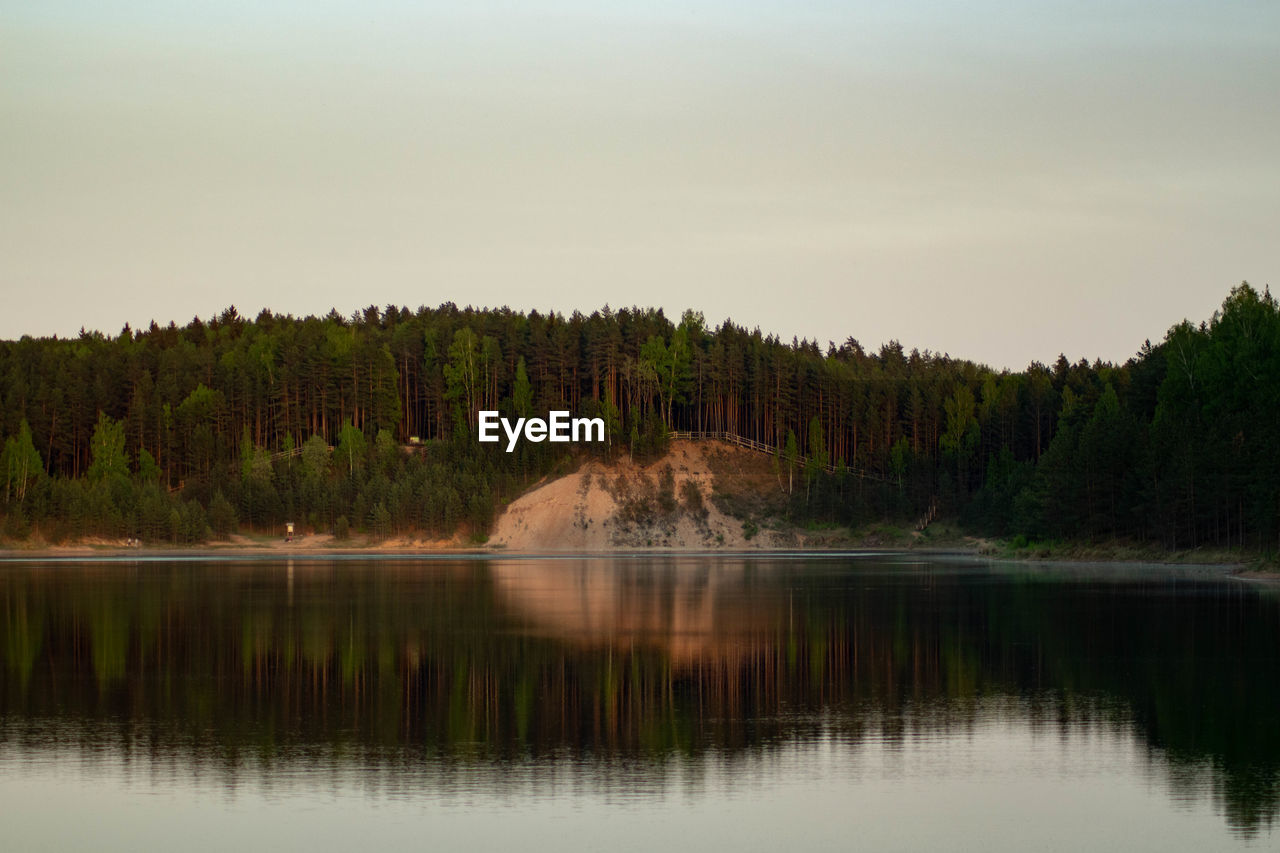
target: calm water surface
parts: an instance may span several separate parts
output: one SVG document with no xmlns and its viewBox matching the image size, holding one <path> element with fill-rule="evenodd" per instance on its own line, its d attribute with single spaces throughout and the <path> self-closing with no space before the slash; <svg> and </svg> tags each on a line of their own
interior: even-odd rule
<svg viewBox="0 0 1280 853">
<path fill-rule="evenodd" d="M 973 561 L 847 555 L 824 557 L 631 557 L 612 559 L 450 559 L 0 562 L 0 848 L 9 849 L 503 849 L 1230 850 L 1280 847 L 1280 594 L 1206 569 L 1002 566 Z"/>
</svg>

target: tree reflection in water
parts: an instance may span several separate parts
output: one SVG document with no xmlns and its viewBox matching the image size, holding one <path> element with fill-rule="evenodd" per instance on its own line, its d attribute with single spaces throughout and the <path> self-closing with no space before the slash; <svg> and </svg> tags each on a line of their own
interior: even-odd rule
<svg viewBox="0 0 1280 853">
<path fill-rule="evenodd" d="M 336 761 L 411 775 L 422 758 L 443 759 L 457 770 L 587 761 L 625 775 L 635 762 L 675 766 L 683 757 L 752 755 L 780 744 L 832 739 L 887 742 L 969 731 L 992 719 L 1009 716 L 1043 729 L 1131 731 L 1146 743 L 1174 798 L 1211 791 L 1232 830 L 1248 835 L 1273 824 L 1280 800 L 1280 666 L 1280 601 L 1263 591 L 1217 576 L 1101 570 L 1074 575 L 1043 569 L 996 569 L 974 563 L 825 558 L 634 557 L 617 559 L 359 560 L 10 564 L 0 568 L 0 745 L 26 750 L 76 747 L 227 768 Z"/>
</svg>

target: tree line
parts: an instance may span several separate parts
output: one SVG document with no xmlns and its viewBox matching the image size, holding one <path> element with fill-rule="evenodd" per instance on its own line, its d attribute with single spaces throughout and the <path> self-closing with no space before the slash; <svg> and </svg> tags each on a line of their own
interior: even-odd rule
<svg viewBox="0 0 1280 853">
<path fill-rule="evenodd" d="M 643 455 L 660 452 L 671 430 L 726 431 L 773 446 L 794 520 L 849 524 L 915 517 L 933 503 L 971 527 L 999 535 L 1072 539 L 1127 538 L 1179 548 L 1212 545 L 1274 550 L 1280 539 L 1280 317 L 1274 297 L 1245 284 L 1231 290 L 1219 312 L 1200 325 L 1184 322 L 1122 364 L 1058 361 L 1011 372 L 890 342 L 872 353 L 851 337 L 840 344 L 780 338 L 726 322 L 713 329 L 691 310 L 674 323 L 659 310 L 632 308 L 571 315 L 476 308 L 368 308 L 352 316 L 296 317 L 265 312 L 249 320 L 230 307 L 214 319 L 71 337 L 0 342 L 2 529 L 8 538 L 101 535 L 192 542 L 247 526 L 264 530 L 289 519 L 322 530 L 482 535 L 500 504 L 543 475 L 571 463 L 562 448 L 522 442 L 515 453 L 474 441 L 477 411 L 494 408 L 513 418 L 558 409 L 606 420 L 608 443 L 576 452 Z"/>
</svg>

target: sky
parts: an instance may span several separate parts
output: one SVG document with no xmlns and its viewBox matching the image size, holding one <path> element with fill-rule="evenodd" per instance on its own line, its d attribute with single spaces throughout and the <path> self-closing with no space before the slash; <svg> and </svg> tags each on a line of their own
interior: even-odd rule
<svg viewBox="0 0 1280 853">
<path fill-rule="evenodd" d="M 471 305 L 588 313 L 602 306 L 660 306 L 674 319 L 686 308 L 776 335 L 839 343 L 852 336 L 872 351 L 888 340 L 1013 369 L 1058 356 L 1121 361 L 1183 319 L 1206 320 L 1242 279 L 1260 288 L 1280 281 L 1280 3 L 1262 2 L 781 2 L 341 2 L 0 2 L 0 339 L 188 322 L 235 305 L 242 315 L 351 313 L 368 305 Z"/>
</svg>

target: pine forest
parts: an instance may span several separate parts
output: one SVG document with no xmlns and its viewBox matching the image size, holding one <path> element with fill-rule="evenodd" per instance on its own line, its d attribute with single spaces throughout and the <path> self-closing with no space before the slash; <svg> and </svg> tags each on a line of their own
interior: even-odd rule
<svg viewBox="0 0 1280 853">
<path fill-rule="evenodd" d="M 0 343 L 2 538 L 57 542 L 97 536 L 179 544 L 224 537 L 237 530 L 274 530 L 287 519 L 344 537 L 358 530 L 376 538 L 409 532 L 482 541 L 500 506 L 543 476 L 570 469 L 584 454 L 650 456 L 662 453 L 673 431 L 727 433 L 767 445 L 801 485 L 786 497 L 792 522 L 848 525 L 916 518 L 931 508 L 976 534 L 1071 541 L 1124 540 L 1176 550 L 1208 546 L 1269 553 L 1280 547 L 1280 316 L 1274 296 L 1242 283 L 1204 323 L 1183 322 L 1121 364 L 1057 361 L 1012 372 L 890 342 L 870 352 L 852 338 L 836 343 L 780 339 L 727 322 L 713 329 L 693 310 L 674 322 L 660 311 L 634 308 L 563 315 L 466 308 L 368 308 L 354 316 L 296 317 L 265 312 L 249 320 L 230 307 L 216 318 L 68 338 L 28 338 Z M 475 441 L 477 411 L 489 409 L 515 417 L 561 410 L 606 421 L 607 443 L 571 445 L 521 443 L 514 451 Z"/>
</svg>

